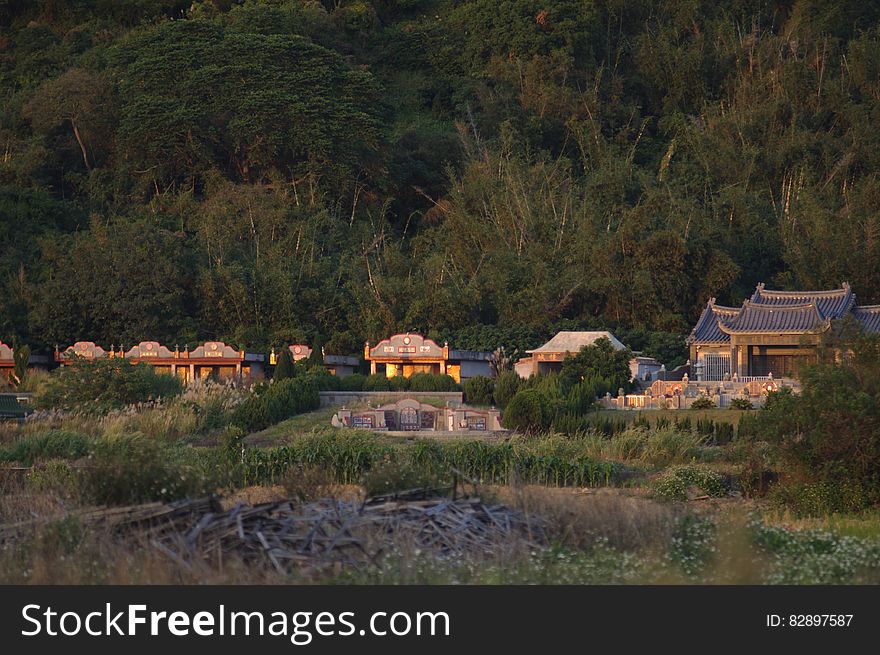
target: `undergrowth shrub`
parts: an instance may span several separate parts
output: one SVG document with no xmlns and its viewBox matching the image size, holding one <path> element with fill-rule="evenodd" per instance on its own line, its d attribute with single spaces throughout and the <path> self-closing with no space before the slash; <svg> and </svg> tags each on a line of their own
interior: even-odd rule
<svg viewBox="0 0 880 655">
<path fill-rule="evenodd" d="M 122 357 L 96 361 L 74 361 L 54 371 L 35 399 L 37 406 L 44 408 L 71 409 L 91 413 L 103 413 L 129 405 L 166 399 L 179 395 L 183 388 L 181 380 L 175 376 L 157 373 L 153 367 L 145 363 L 134 364 Z"/>
<path fill-rule="evenodd" d="M 156 501 L 169 501 L 191 496 L 205 495 L 217 487 L 218 480 L 206 465 L 209 459 L 196 453 L 193 448 L 180 444 L 170 444 L 154 439 L 147 439 L 140 435 L 131 435 L 126 438 L 107 440 L 97 440 L 94 444 L 88 466 L 80 471 L 79 479 L 82 492 L 87 501 L 98 504 L 122 505 Z"/>
<path fill-rule="evenodd" d="M 716 541 L 717 527 L 713 520 L 692 514 L 685 514 L 677 524 L 667 552 L 667 559 L 680 568 L 685 575 L 693 577 L 703 572 L 714 559 L 717 548 Z"/>
<path fill-rule="evenodd" d="M 484 376 L 475 376 L 464 381 L 462 385 L 464 393 L 464 398 L 466 403 L 474 405 L 492 405 L 494 401 L 493 395 L 494 389 L 494 382 L 491 378 Z"/>
<path fill-rule="evenodd" d="M 437 491 L 450 487 L 451 483 L 449 479 L 443 479 L 438 473 L 416 465 L 409 461 L 385 460 L 366 472 L 360 482 L 368 496 L 384 495 L 414 489 L 427 489 Z"/>
<path fill-rule="evenodd" d="M 747 398 L 737 397 L 730 401 L 729 409 L 734 410 L 749 410 L 753 409 L 753 406 L 751 400 Z"/>
<path fill-rule="evenodd" d="M 766 494 L 772 483 L 776 481 L 777 475 L 772 469 L 775 458 L 775 451 L 768 443 L 744 440 L 735 446 L 732 453 L 732 459 L 741 463 L 741 467 L 738 481 L 740 489 L 745 497 L 750 498 L 760 497 Z"/>
<path fill-rule="evenodd" d="M 319 391 L 336 391 L 340 390 L 342 386 L 341 382 L 342 378 L 334 375 L 327 370 L 323 367 L 310 369 L 300 378 L 309 380 L 314 383 Z"/>
<path fill-rule="evenodd" d="M 510 401 L 523 385 L 524 381 L 515 371 L 504 371 L 500 373 L 495 381 L 493 393 L 494 400 L 497 406 L 503 409 L 506 408 Z"/>
<path fill-rule="evenodd" d="M 530 388 L 517 392 L 507 405 L 502 418 L 503 426 L 507 429 L 516 430 L 526 433 L 533 433 L 547 428 L 546 413 L 546 401 L 544 396 L 538 389 Z"/>
<path fill-rule="evenodd" d="M 232 419 L 233 424 L 247 431 L 257 431 L 301 413 L 317 409 L 320 405 L 319 386 L 314 377 L 307 376 L 285 379 L 273 384 L 264 384 L 257 387 L 249 397 L 235 409 Z"/>
<path fill-rule="evenodd" d="M 772 584 L 848 584 L 859 583 L 876 584 L 880 578 L 880 540 L 836 534 L 826 530 L 792 530 L 755 521 L 750 526 L 755 544 L 771 558 L 766 576 L 766 582 Z"/>
<path fill-rule="evenodd" d="M 805 367 L 800 376 L 802 387 L 799 395 L 786 388 L 769 394 L 763 410 L 756 412 L 753 421 L 739 424 L 741 437 L 749 436 L 772 443 L 777 454 L 775 467 L 787 476 L 771 490 L 773 497 L 796 513 L 804 515 L 856 511 L 880 500 L 880 347 L 880 336 L 850 333 L 851 326 L 842 325 L 827 335 L 824 347 L 819 350 L 818 364 Z"/>
<path fill-rule="evenodd" d="M 690 408 L 694 410 L 699 410 L 712 409 L 716 407 L 716 406 L 713 400 L 706 396 L 701 396 L 693 401 Z"/>
<path fill-rule="evenodd" d="M 372 392 L 391 391 L 391 385 L 389 379 L 383 374 L 374 374 L 365 378 L 363 385 L 363 391 L 368 392 Z"/>
<path fill-rule="evenodd" d="M 726 495 L 726 488 L 723 477 L 716 472 L 704 467 L 693 465 L 683 465 L 674 467 L 665 472 L 654 485 L 655 495 L 661 499 L 682 501 L 688 499 L 688 491 L 692 490 L 713 497 L 722 497 Z"/>
<path fill-rule="evenodd" d="M 332 481 L 326 470 L 318 466 L 304 465 L 298 465 L 290 469 L 282 478 L 280 482 L 288 497 L 304 502 L 316 500 L 326 495 Z"/>
<path fill-rule="evenodd" d="M 67 430 L 51 430 L 47 432 L 28 436 L 12 444 L 0 447 L 0 462 L 17 462 L 29 467 L 39 460 L 64 459 L 78 459 L 89 454 L 91 440 L 83 434 Z"/>
<path fill-rule="evenodd" d="M 62 497 L 69 497 L 77 495 L 77 473 L 66 460 L 50 460 L 42 466 L 32 468 L 27 474 L 26 478 L 28 486 L 36 490 Z"/>
<path fill-rule="evenodd" d="M 436 375 L 425 373 L 414 373 L 408 380 L 408 390 L 419 392 L 452 392 L 457 391 L 461 388 L 452 377 L 448 375 Z"/>
<path fill-rule="evenodd" d="M 404 375 L 398 375 L 388 379 L 389 386 L 390 390 L 396 392 L 409 390 L 410 386 L 409 381 Z"/>
<path fill-rule="evenodd" d="M 788 481 L 774 485 L 770 492 L 771 500 L 785 507 L 796 517 L 816 517 L 839 513 L 854 513 L 862 511 L 878 499 L 876 488 L 867 487 L 858 481 L 840 479 L 835 481 L 823 480 L 814 482 Z"/>
<path fill-rule="evenodd" d="M 367 377 L 360 373 L 356 373 L 351 375 L 345 376 L 339 378 L 339 391 L 365 391 L 364 387 Z"/>
</svg>

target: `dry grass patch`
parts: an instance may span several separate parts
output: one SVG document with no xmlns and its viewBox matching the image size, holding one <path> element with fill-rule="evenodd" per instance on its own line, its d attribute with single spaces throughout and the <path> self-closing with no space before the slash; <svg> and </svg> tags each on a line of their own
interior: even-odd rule
<svg viewBox="0 0 880 655">
<path fill-rule="evenodd" d="M 550 537 L 564 547 L 575 549 L 588 548 L 599 539 L 606 541 L 610 546 L 624 550 L 649 549 L 668 542 L 677 520 L 684 511 L 681 507 L 661 503 L 614 489 L 601 489 L 589 492 L 568 488 L 550 488 L 538 486 L 498 487 L 492 489 L 500 501 L 531 515 L 541 516 L 548 521 Z"/>
</svg>

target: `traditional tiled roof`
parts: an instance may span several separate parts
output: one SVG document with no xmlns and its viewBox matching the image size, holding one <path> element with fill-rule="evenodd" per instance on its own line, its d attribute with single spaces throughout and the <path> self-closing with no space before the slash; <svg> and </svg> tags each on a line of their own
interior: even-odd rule
<svg viewBox="0 0 880 655">
<path fill-rule="evenodd" d="M 844 282 L 839 289 L 815 291 L 782 291 L 765 289 L 763 283 L 758 284 L 750 300 L 752 304 L 780 306 L 801 305 L 815 303 L 822 316 L 829 319 L 838 319 L 843 317 L 851 311 L 855 302 L 855 297 L 849 284 Z"/>
<path fill-rule="evenodd" d="M 0 394 L 0 418 L 22 419 L 29 413 L 28 409 L 19 404 L 15 396 L 7 394 Z"/>
<path fill-rule="evenodd" d="M 875 305 L 871 306 L 858 306 L 853 309 L 852 313 L 855 319 L 859 321 L 867 332 L 876 333 L 880 333 L 880 305 Z"/>
<path fill-rule="evenodd" d="M 601 338 L 607 338 L 615 350 L 622 350 L 626 348 L 611 332 L 605 331 L 560 331 L 545 344 L 536 349 L 527 351 L 527 353 L 578 353 L 582 347 L 593 345 Z"/>
<path fill-rule="evenodd" d="M 719 318 L 719 326 L 720 330 L 729 334 L 736 333 L 811 333 L 820 332 L 828 328 L 830 324 L 830 320 L 822 315 L 815 303 L 792 305 L 771 305 L 757 304 L 750 301 L 745 301 L 740 311 L 734 315 Z"/>
<path fill-rule="evenodd" d="M 828 328 L 831 320 L 841 319 L 852 312 L 868 330 L 880 332 L 880 307 L 855 308 L 856 298 L 849 284 L 845 282 L 837 289 L 814 291 L 782 291 L 766 289 L 763 283 L 758 284 L 751 298 L 743 303 L 742 308 L 732 308 L 715 305 L 715 299 L 711 298 L 686 341 L 689 344 L 722 344 L 730 341 L 730 334 L 747 332 L 792 333 L 820 332 Z"/>
<path fill-rule="evenodd" d="M 735 316 L 741 309 L 715 305 L 715 298 L 710 298 L 697 323 L 687 339 L 687 343 L 726 343 L 730 341 L 729 335 L 721 331 L 718 325 L 718 316 L 730 317 Z"/>
</svg>

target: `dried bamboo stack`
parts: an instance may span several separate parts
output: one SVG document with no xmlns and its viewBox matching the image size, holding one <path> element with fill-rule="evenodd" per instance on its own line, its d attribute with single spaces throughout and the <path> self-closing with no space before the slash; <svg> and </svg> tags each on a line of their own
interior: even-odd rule
<svg viewBox="0 0 880 655">
<path fill-rule="evenodd" d="M 196 563 L 211 563 L 232 556 L 254 564 L 265 563 L 284 575 L 298 569 L 311 571 L 331 567 L 352 567 L 360 569 L 376 564 L 383 554 L 404 543 L 413 548 L 431 552 L 440 557 L 462 557 L 475 554 L 498 553 L 513 547 L 539 548 L 547 545 L 542 522 L 500 505 L 488 505 L 475 498 L 431 497 L 422 490 L 370 499 L 363 503 L 325 499 L 301 505 L 290 500 L 250 506 L 239 505 L 225 512 L 213 498 L 84 511 L 77 514 L 78 519 L 90 525 L 108 527 L 116 534 L 128 537 L 143 537 L 155 548 L 184 568 L 190 568 Z M 24 525 L 0 527 L 0 542 L 17 534 Z"/>
</svg>

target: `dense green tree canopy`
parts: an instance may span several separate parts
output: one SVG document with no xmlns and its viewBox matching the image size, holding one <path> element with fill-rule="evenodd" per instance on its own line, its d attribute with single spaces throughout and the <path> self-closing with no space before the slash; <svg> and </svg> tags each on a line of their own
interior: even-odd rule
<svg viewBox="0 0 880 655">
<path fill-rule="evenodd" d="M 4 0 L 0 13 L 0 339 L 18 337 L 38 348 L 85 338 L 102 341 L 227 339 L 251 347 L 321 341 L 329 352 L 353 352 L 395 330 L 419 330 L 460 347 L 495 348 L 522 354 L 561 328 L 614 329 L 631 346 L 676 365 L 685 358 L 680 342 L 710 295 L 729 305 L 742 301 L 758 281 L 782 288 L 835 286 L 847 279 L 863 304 L 880 301 L 880 8 L 876 3 L 826 0 L 633 1 L 281 0 Z"/>
</svg>

